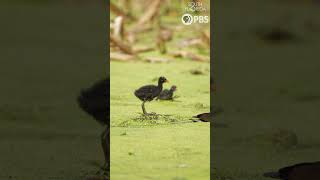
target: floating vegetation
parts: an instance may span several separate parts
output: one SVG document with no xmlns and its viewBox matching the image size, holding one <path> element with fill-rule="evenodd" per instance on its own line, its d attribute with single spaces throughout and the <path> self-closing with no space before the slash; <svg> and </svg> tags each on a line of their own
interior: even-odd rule
<svg viewBox="0 0 320 180">
<path fill-rule="evenodd" d="M 111 127 L 144 127 L 151 126 L 164 125 L 173 124 L 188 123 L 192 123 L 192 121 L 188 119 L 190 119 L 190 117 L 185 117 L 169 115 L 166 115 L 151 113 L 147 115 L 145 115 L 141 113 L 140 115 L 131 119 L 123 121 L 120 123 L 116 125 L 112 125 Z M 122 136 L 123 136 L 127 135 L 123 133 Z"/>
</svg>

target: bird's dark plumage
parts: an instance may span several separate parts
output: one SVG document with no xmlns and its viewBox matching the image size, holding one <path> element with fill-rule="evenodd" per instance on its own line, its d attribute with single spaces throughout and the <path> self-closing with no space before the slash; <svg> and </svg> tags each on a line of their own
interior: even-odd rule
<svg viewBox="0 0 320 180">
<path fill-rule="evenodd" d="M 264 174 L 265 177 L 275 178 L 285 180 L 320 180 L 320 162 L 309 162 L 307 163 L 301 163 L 279 169 L 278 172 L 269 172 Z"/>
<path fill-rule="evenodd" d="M 172 86 L 170 89 L 166 89 L 162 91 L 158 97 L 158 99 L 163 100 L 171 100 L 173 99 L 173 95 L 176 90 L 176 86 Z"/>
<path fill-rule="evenodd" d="M 78 103 L 82 110 L 84 110 L 87 114 L 91 115 L 94 119 L 103 124 L 109 124 L 108 120 L 109 108 L 108 109 L 109 103 L 109 99 L 108 95 L 109 87 L 109 81 L 110 80 L 106 79 L 100 81 L 96 83 L 91 87 L 87 89 L 82 90 L 78 98 Z"/>
<path fill-rule="evenodd" d="M 212 118 L 213 118 L 211 114 L 212 113 L 201 113 L 203 114 L 199 114 L 195 116 L 192 117 L 195 118 L 199 118 L 197 119 L 203 122 L 212 122 Z"/>
<path fill-rule="evenodd" d="M 158 81 L 158 86 L 154 85 L 148 85 L 140 87 L 139 89 L 134 92 L 135 96 L 139 98 L 142 101 L 151 101 L 160 94 L 163 88 L 163 83 L 167 82 L 167 79 L 164 77 L 160 77 Z"/>
<path fill-rule="evenodd" d="M 135 96 L 139 98 L 142 101 L 151 101 L 160 94 L 161 90 L 162 90 L 162 86 L 159 87 L 154 85 L 147 85 L 145 86 L 144 86 L 135 91 Z"/>
<path fill-rule="evenodd" d="M 213 117 L 223 112 L 223 109 L 221 108 L 216 108 L 211 111 L 212 112 L 206 113 L 202 113 L 192 117 L 195 118 L 199 118 L 197 119 L 203 122 L 213 122 Z"/>
<path fill-rule="evenodd" d="M 155 97 L 158 97 L 161 92 L 163 88 L 163 83 L 168 82 L 166 78 L 164 77 L 160 77 L 158 80 L 158 85 L 148 85 L 141 87 L 134 92 L 135 96 L 141 100 L 142 101 L 143 101 L 142 105 L 142 109 L 144 114 L 147 114 L 144 107 L 144 103 L 148 101 L 152 101 Z"/>
<path fill-rule="evenodd" d="M 104 154 L 105 159 L 105 163 L 102 169 L 104 174 L 107 174 L 108 180 L 110 169 L 109 165 L 110 157 L 110 145 L 109 140 L 110 136 L 109 125 L 109 115 L 110 111 L 108 107 L 110 102 L 109 95 L 109 79 L 105 79 L 95 83 L 92 87 L 82 90 L 81 92 L 77 99 L 79 105 L 81 109 L 91 116 L 97 121 L 102 124 L 106 126 L 104 130 L 101 134 L 101 144 Z"/>
</svg>

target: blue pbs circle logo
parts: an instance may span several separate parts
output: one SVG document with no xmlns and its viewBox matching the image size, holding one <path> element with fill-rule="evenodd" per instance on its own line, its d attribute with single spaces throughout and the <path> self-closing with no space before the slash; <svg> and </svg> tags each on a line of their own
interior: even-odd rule
<svg viewBox="0 0 320 180">
<path fill-rule="evenodd" d="M 186 25 L 191 25 L 193 22 L 193 16 L 192 16 L 189 14 L 184 14 L 181 19 L 183 24 Z"/>
</svg>

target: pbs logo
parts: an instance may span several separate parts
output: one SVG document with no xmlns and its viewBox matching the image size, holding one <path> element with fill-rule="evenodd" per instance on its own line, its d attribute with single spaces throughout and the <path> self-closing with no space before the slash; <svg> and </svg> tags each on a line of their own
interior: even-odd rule
<svg viewBox="0 0 320 180">
<path fill-rule="evenodd" d="M 183 24 L 186 25 L 191 25 L 193 23 L 208 23 L 209 21 L 209 17 L 207 16 L 193 16 L 189 14 L 184 14 L 181 19 Z"/>
<path fill-rule="evenodd" d="M 193 21 L 193 16 L 192 16 L 189 14 L 184 14 L 182 17 L 182 23 L 186 25 L 191 25 Z"/>
</svg>

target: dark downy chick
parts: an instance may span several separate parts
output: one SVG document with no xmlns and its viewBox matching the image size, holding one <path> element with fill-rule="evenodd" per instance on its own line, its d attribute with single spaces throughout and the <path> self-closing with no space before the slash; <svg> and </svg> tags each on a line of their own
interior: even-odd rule
<svg viewBox="0 0 320 180">
<path fill-rule="evenodd" d="M 173 95 L 177 88 L 174 84 L 170 89 L 166 89 L 161 92 L 157 99 L 164 100 L 173 100 Z"/>
</svg>

